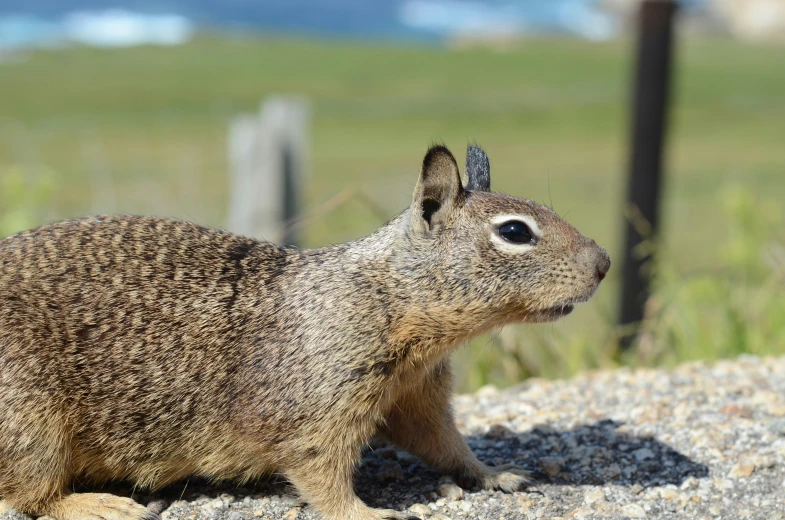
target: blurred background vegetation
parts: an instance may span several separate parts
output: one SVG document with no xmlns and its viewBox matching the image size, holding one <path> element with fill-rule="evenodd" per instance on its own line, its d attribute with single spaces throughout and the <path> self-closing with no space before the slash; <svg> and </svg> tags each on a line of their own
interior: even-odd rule
<svg viewBox="0 0 785 520">
<path fill-rule="evenodd" d="M 56 219 L 106 212 L 173 216 L 220 228 L 226 225 L 228 194 L 227 126 L 234 115 L 255 110 L 265 95 L 282 93 L 306 95 L 313 111 L 305 213 L 324 204 L 349 187 L 361 193 L 304 225 L 304 245 L 311 248 L 349 240 L 371 232 L 409 204 L 423 152 L 432 141 L 444 141 L 462 161 L 466 142 L 477 140 L 491 156 L 494 189 L 546 203 L 619 259 L 623 226 L 622 205 L 626 182 L 633 41 L 629 35 L 598 42 L 549 36 L 516 40 L 503 48 L 361 41 L 348 39 L 203 33 L 180 46 L 102 49 L 84 46 L 32 50 L 22 59 L 0 63 L 0 237 Z M 713 359 L 746 353 L 785 355 L 785 144 L 785 47 L 778 43 L 744 42 L 725 37 L 678 34 L 661 234 L 648 245 L 656 248 L 655 285 L 640 346 L 621 356 L 617 350 L 618 261 L 594 299 L 557 324 L 509 327 L 476 340 L 457 353 L 459 390 L 470 390 L 488 383 L 507 385 L 531 376 L 564 377 L 581 370 L 625 364 L 666 365 L 689 359 Z"/>
</svg>

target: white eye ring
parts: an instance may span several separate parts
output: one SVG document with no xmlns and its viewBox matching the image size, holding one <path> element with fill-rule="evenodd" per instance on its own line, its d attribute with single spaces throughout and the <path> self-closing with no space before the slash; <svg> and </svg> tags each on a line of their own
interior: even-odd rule
<svg viewBox="0 0 785 520">
<path fill-rule="evenodd" d="M 506 214 L 494 216 L 491 220 L 491 241 L 497 249 L 506 253 L 513 254 L 518 254 L 527 252 L 534 248 L 536 243 L 540 241 L 542 237 L 542 232 L 534 219 L 525 215 Z M 525 223 L 529 228 L 532 233 L 534 239 L 534 243 L 513 243 L 503 239 L 497 232 L 499 226 L 512 221 L 519 221 Z"/>
</svg>

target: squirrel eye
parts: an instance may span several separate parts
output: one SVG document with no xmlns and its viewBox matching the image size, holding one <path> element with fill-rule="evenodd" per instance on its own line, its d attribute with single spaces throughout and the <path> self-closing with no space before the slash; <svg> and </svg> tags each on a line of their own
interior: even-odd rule
<svg viewBox="0 0 785 520">
<path fill-rule="evenodd" d="M 498 232 L 501 237 L 507 241 L 518 244 L 529 244 L 533 245 L 535 243 L 534 236 L 528 225 L 520 221 L 510 221 L 499 226 Z"/>
</svg>

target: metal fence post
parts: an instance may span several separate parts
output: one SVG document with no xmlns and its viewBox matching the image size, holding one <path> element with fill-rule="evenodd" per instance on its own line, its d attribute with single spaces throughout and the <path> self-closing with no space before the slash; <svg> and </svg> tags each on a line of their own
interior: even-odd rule
<svg viewBox="0 0 785 520">
<path fill-rule="evenodd" d="M 678 4 L 672 0 L 645 0 L 641 3 L 634 89 L 632 104 L 632 146 L 629 165 L 628 189 L 625 210 L 625 242 L 620 317 L 620 325 L 628 331 L 643 320 L 645 303 L 650 293 L 650 283 L 652 250 L 639 247 L 642 242 L 654 238 L 658 229 L 659 201 L 661 190 L 663 153 L 666 131 L 673 34 L 673 22 Z M 621 347 L 626 349 L 635 341 L 637 331 L 624 333 L 621 339 Z"/>
</svg>

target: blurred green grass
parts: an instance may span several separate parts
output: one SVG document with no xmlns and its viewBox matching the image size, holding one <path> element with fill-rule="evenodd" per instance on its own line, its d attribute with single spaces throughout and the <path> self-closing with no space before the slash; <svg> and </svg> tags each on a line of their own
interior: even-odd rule
<svg viewBox="0 0 785 520">
<path fill-rule="evenodd" d="M 34 201 L 14 205 L 9 189 L 0 200 L 0 215 L 14 213 L 0 234 L 43 221 L 107 211 L 175 216 L 214 226 L 225 224 L 228 187 L 226 148 L 227 125 L 234 115 L 255 110 L 266 95 L 282 93 L 307 95 L 313 107 L 310 167 L 306 208 L 314 208 L 349 186 L 361 190 L 389 217 L 409 204 L 422 154 L 431 141 L 445 141 L 461 160 L 466 143 L 476 139 L 491 155 L 493 188 L 549 204 L 584 233 L 608 248 L 613 259 L 620 259 L 621 207 L 627 158 L 628 106 L 633 51 L 630 42 L 592 43 L 553 39 L 528 40 L 510 52 L 297 40 L 204 37 L 182 47 L 100 50 L 83 48 L 35 52 L 25 62 L 0 64 L 0 176 L 16 172 L 47 186 L 37 207 Z M 785 71 L 782 47 L 684 38 L 678 41 L 661 242 L 664 287 L 684 274 L 719 269 L 720 255 L 739 216 L 722 204 L 725 185 L 756 200 L 785 201 Z M 498 335 L 480 339 L 458 353 L 462 390 L 490 382 L 506 384 L 527 375 L 563 376 L 578 370 L 615 363 L 613 329 L 620 262 L 595 298 L 559 324 L 507 329 Z M 382 224 L 377 214 L 354 198 L 320 218 L 309 221 L 304 233 L 307 247 L 348 240 L 370 232 Z M 692 353 L 686 339 L 680 348 L 658 345 L 656 360 L 668 360 L 663 348 L 682 360 Z M 731 354 L 707 344 L 693 350 L 705 358 Z M 770 238 L 782 238 L 782 224 L 757 243 L 747 247 L 760 249 Z M 783 344 L 772 344 L 769 352 L 785 352 Z M 744 282 L 770 280 L 763 273 Z"/>
</svg>

